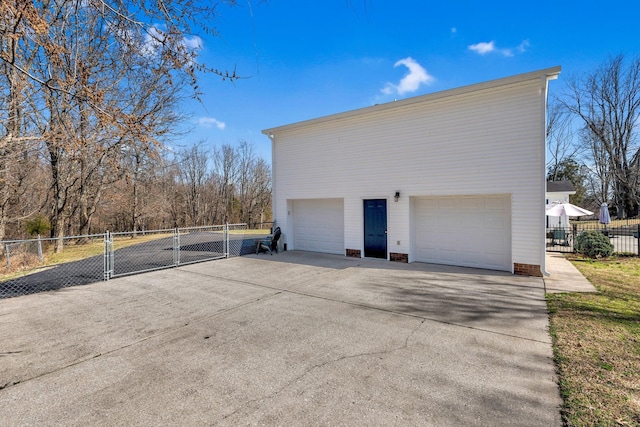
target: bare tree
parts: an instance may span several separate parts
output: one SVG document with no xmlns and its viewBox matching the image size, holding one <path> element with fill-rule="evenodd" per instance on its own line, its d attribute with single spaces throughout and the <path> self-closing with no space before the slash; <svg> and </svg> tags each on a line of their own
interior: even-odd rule
<svg viewBox="0 0 640 427">
<path fill-rule="evenodd" d="M 585 126 L 583 141 L 591 152 L 593 161 L 602 181 L 602 192 L 605 196 L 607 174 L 611 176 L 613 196 L 619 218 L 637 214 L 640 200 L 640 149 L 638 135 L 640 123 L 640 57 L 626 63 L 624 56 L 620 55 L 606 60 L 595 72 L 570 81 L 564 103 L 567 108 L 581 119 Z"/>
<path fill-rule="evenodd" d="M 245 141 L 241 141 L 237 149 L 238 167 L 237 190 L 238 188 L 238 204 L 239 210 L 238 214 L 240 222 L 247 222 L 251 223 L 262 222 L 264 218 L 265 210 L 270 204 L 270 169 L 266 162 L 256 156 L 253 146 Z"/>
<path fill-rule="evenodd" d="M 554 102 L 550 103 L 548 108 L 546 132 L 549 157 L 547 164 L 547 175 L 552 180 L 557 180 L 558 171 L 562 163 L 568 159 L 574 159 L 577 157 L 579 148 L 574 141 L 574 134 L 571 125 L 571 116 L 568 110 L 557 100 Z"/>
<path fill-rule="evenodd" d="M 30 86 L 34 88 L 33 95 L 29 97 L 30 119 L 36 126 L 39 138 L 46 143 L 46 153 L 51 175 L 51 215 L 53 219 L 53 233 L 60 238 L 71 223 L 71 215 L 77 215 L 80 233 L 89 232 L 92 217 L 105 189 L 120 178 L 121 155 L 136 151 L 125 148 L 138 144 L 148 147 L 158 146 L 180 117 L 172 113 L 186 86 L 191 86 L 191 94 L 198 94 L 196 72 L 209 71 L 225 79 L 236 79 L 235 73 L 205 67 L 197 62 L 197 53 L 202 41 L 192 33 L 197 29 L 212 32 L 208 24 L 215 17 L 220 4 L 234 5 L 235 1 L 209 2 L 190 0 L 161 0 L 152 4 L 142 0 L 131 0 L 118 2 L 66 0 L 37 2 L 9 0 L 0 4 L 0 31 L 3 43 L 0 58 L 7 71 L 8 81 L 19 80 L 17 85 L 9 85 L 8 102 L 13 105 L 21 99 L 15 88 Z"/>
<path fill-rule="evenodd" d="M 588 166 L 586 166 L 590 172 L 587 176 L 588 185 L 594 198 L 598 205 L 605 203 L 612 199 L 615 199 L 615 194 L 611 191 L 615 184 L 614 176 L 612 168 L 612 164 L 605 146 L 601 143 L 600 139 L 591 133 L 587 127 L 582 131 L 581 141 L 587 151 Z"/>
<path fill-rule="evenodd" d="M 256 156 L 253 146 L 245 141 L 241 141 L 237 147 L 226 145 L 214 151 L 214 167 L 211 179 L 210 186 L 215 192 L 214 213 L 213 217 L 215 221 L 224 222 L 240 222 L 255 223 L 265 221 L 270 217 L 271 195 L 271 175 L 269 165 L 262 159 Z"/>
<path fill-rule="evenodd" d="M 170 162 L 162 149 L 184 117 L 176 113 L 179 103 L 187 96 L 198 96 L 197 75 L 199 71 L 209 71 L 224 80 L 238 78 L 234 73 L 206 67 L 197 61 L 201 40 L 193 34 L 197 31 L 214 32 L 207 24 L 215 18 L 220 5 L 233 5 L 236 1 L 162 0 L 151 3 L 141 0 L 106 1 L 102 0 L 69 0 L 43 1 L 5 0 L 0 3 L 0 194 L 0 239 L 4 238 L 6 225 L 38 211 L 48 214 L 53 225 L 51 233 L 59 239 L 55 250 L 62 250 L 62 238 L 66 233 L 89 234 L 95 221 L 114 230 L 137 229 L 231 222 L 255 222 L 270 219 L 270 166 L 256 155 L 251 144 L 242 141 L 236 146 L 226 145 L 215 151 L 212 159 L 198 146 L 180 153 L 180 162 Z"/>
<path fill-rule="evenodd" d="M 185 209 L 188 219 L 188 224 L 192 226 L 204 225 L 205 221 L 204 212 L 204 195 L 206 183 L 208 176 L 208 152 L 198 145 L 194 145 L 190 149 L 186 149 L 179 152 L 177 164 L 179 165 L 180 177 L 184 193 L 184 197 L 186 205 Z"/>
<path fill-rule="evenodd" d="M 18 63 L 32 63 L 34 59 L 34 48 L 29 42 L 19 43 L 25 37 L 21 32 L 23 22 L 28 18 L 21 8 L 9 1 L 0 4 L 0 15 L 5 18 L 0 20 L 0 189 L 0 240 L 5 239 L 7 225 L 20 220 L 37 211 L 44 195 L 37 182 L 39 168 L 37 151 L 41 138 L 32 132 L 26 119 L 29 114 L 27 100 L 31 95 L 34 85 L 22 78 L 22 74 L 12 65 Z"/>
<path fill-rule="evenodd" d="M 125 191 L 130 194 L 130 199 L 128 200 L 130 220 L 130 225 L 135 237 L 138 231 L 144 229 L 143 220 L 146 215 L 150 214 L 148 209 L 149 205 L 149 200 L 146 195 L 153 192 L 152 186 L 155 177 L 153 171 L 155 165 L 153 153 L 136 144 L 131 147 L 131 153 L 125 157 L 124 161 L 130 163 L 122 168 L 126 171 L 126 177 L 125 181 L 129 184 Z M 164 170 L 160 167 L 160 171 Z"/>
<path fill-rule="evenodd" d="M 234 205 L 236 189 L 236 182 L 238 171 L 237 153 L 231 145 L 224 145 L 219 149 L 214 149 L 214 173 L 215 187 L 217 191 L 216 200 L 216 204 L 214 210 L 214 220 L 219 223 L 234 222 L 238 219 L 234 216 Z"/>
</svg>

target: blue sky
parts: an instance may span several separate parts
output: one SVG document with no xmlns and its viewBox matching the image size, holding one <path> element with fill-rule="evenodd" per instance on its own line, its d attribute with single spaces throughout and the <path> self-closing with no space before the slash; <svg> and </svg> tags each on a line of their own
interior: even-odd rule
<svg viewBox="0 0 640 427">
<path fill-rule="evenodd" d="M 220 9 L 220 17 L 213 24 L 219 33 L 218 37 L 202 37 L 200 60 L 209 66 L 236 71 L 243 78 L 233 83 L 208 75 L 201 76 L 202 102 L 189 102 L 183 107 L 190 116 L 192 132 L 175 143 L 186 145 L 202 142 L 208 149 L 225 144 L 236 145 L 241 139 L 253 143 L 257 154 L 271 162 L 270 140 L 260 132 L 264 129 L 318 117 L 559 65 L 563 67 L 559 80 L 551 83 L 551 91 L 560 91 L 563 79 L 593 70 L 610 55 L 624 54 L 630 56 L 640 55 L 640 1 L 577 1 L 537 2 L 497 1 L 493 2 L 393 0 L 329 0 L 324 2 L 239 0 L 239 7 Z"/>
</svg>

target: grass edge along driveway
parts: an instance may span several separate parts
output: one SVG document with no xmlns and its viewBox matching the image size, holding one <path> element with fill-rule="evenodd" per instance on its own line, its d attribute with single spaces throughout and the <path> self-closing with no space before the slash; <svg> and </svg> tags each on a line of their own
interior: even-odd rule
<svg viewBox="0 0 640 427">
<path fill-rule="evenodd" d="M 564 424 L 568 426 L 640 426 L 640 258 L 613 257 L 605 260 L 589 260 L 570 255 L 570 260 L 599 292 L 591 294 L 574 293 L 560 294 L 547 294 L 547 302 L 550 315 L 550 333 L 553 341 L 554 359 L 558 371 L 560 391 L 563 399 L 562 416 Z"/>
</svg>

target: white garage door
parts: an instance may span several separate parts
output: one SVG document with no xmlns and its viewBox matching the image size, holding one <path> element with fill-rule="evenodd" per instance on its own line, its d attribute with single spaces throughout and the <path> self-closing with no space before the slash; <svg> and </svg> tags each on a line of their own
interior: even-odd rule
<svg viewBox="0 0 640 427">
<path fill-rule="evenodd" d="M 343 199 L 312 199 L 308 200 L 293 200 L 293 249 L 300 250 L 338 254 L 344 254 L 344 204 Z"/>
<path fill-rule="evenodd" d="M 468 197 L 434 197 L 413 199 L 413 239 L 414 257 L 416 261 L 511 271 L 511 209 L 509 196 L 470 196 Z"/>
</svg>

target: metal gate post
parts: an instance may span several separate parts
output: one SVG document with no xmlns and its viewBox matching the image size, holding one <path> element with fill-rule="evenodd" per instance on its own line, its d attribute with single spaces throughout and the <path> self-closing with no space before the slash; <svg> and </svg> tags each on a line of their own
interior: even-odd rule
<svg viewBox="0 0 640 427">
<path fill-rule="evenodd" d="M 7 263 L 7 272 L 10 272 L 11 268 L 10 252 L 9 245 L 10 244 L 5 244 L 5 248 Z"/>
<path fill-rule="evenodd" d="M 113 235 L 110 231 L 109 233 L 109 237 L 110 261 L 109 272 L 110 278 L 114 275 L 115 269 L 115 257 L 114 240 Z"/>
<path fill-rule="evenodd" d="M 173 249 L 174 255 L 174 265 L 177 266 L 180 264 L 180 238 L 179 229 L 177 228 L 175 229 L 174 230 L 174 245 Z"/>
<path fill-rule="evenodd" d="M 42 243 L 40 234 L 38 234 L 37 240 L 38 249 L 38 253 L 39 259 L 41 264 L 44 263 L 43 253 L 42 248 Z"/>
<path fill-rule="evenodd" d="M 229 251 L 230 253 L 229 246 L 229 225 L 227 222 L 225 225 L 225 258 L 229 258 Z"/>
<path fill-rule="evenodd" d="M 107 230 L 104 234 L 104 252 L 103 275 L 103 280 L 106 281 L 110 280 L 112 270 L 111 269 L 112 262 L 111 261 L 111 251 L 109 243 L 110 239 L 109 231 Z"/>
</svg>

